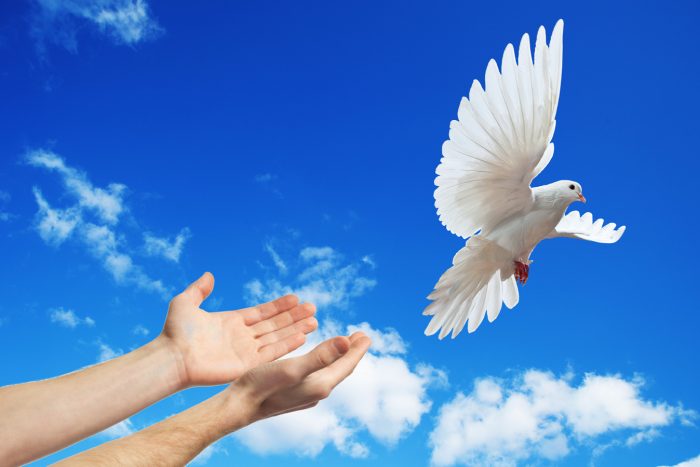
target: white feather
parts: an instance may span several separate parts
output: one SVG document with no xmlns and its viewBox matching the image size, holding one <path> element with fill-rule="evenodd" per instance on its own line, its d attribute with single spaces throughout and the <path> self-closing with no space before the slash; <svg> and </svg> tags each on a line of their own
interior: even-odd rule
<svg viewBox="0 0 700 467">
<path fill-rule="evenodd" d="M 588 212 L 581 216 L 578 211 L 572 211 L 562 218 L 555 228 L 546 238 L 566 237 L 575 238 L 601 243 L 614 243 L 618 241 L 626 230 L 625 225 L 617 228 L 615 223 L 609 223 L 603 226 L 603 219 L 597 219 L 594 223 L 592 214 Z"/>
</svg>

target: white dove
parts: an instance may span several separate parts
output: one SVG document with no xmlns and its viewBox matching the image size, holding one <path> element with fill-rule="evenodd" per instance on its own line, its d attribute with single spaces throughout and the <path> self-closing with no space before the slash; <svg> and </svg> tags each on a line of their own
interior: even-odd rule
<svg viewBox="0 0 700 467">
<path fill-rule="evenodd" d="M 576 211 L 563 215 L 573 201 L 585 201 L 580 183 L 566 180 L 532 188 L 529 183 L 547 166 L 554 152 L 553 137 L 561 81 L 563 21 L 558 20 L 547 46 L 544 26 L 538 30 L 533 62 L 528 34 L 524 34 L 520 43 L 517 64 L 512 44 L 506 46 L 499 74 L 497 62 L 492 59 L 488 64 L 485 77 L 486 91 L 475 79 L 467 98 L 462 98 L 458 111 L 458 120 L 451 122 L 448 140 L 443 144 L 441 161 L 437 168 L 435 203 L 440 220 L 450 232 L 467 239 L 467 244 L 454 255 L 453 264 L 441 277 L 429 297 L 433 301 L 422 314 L 433 316 L 424 334 L 432 335 L 440 330 L 440 340 L 450 333 L 456 338 L 468 321 L 468 332 L 476 331 L 486 314 L 490 322 L 497 319 L 503 302 L 510 309 L 520 300 L 516 281 L 527 282 L 531 252 L 544 238 L 571 237 L 602 243 L 615 243 L 626 229 L 613 223 L 604 226 L 601 218 L 594 222 L 590 212 L 582 216 Z"/>
</svg>

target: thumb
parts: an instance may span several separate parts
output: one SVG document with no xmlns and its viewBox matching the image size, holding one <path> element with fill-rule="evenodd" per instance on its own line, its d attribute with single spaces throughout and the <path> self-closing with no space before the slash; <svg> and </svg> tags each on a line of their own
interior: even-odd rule
<svg viewBox="0 0 700 467">
<path fill-rule="evenodd" d="M 202 276 L 187 287 L 183 293 L 185 295 L 192 301 L 192 303 L 198 306 L 210 295 L 214 287 L 214 276 L 209 272 L 205 272 Z"/>
</svg>

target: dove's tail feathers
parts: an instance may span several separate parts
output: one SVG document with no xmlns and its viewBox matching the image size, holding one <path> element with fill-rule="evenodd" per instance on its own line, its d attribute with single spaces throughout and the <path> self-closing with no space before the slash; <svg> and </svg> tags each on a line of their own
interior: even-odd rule
<svg viewBox="0 0 700 467">
<path fill-rule="evenodd" d="M 455 255 L 452 266 L 441 277 L 429 297 L 433 302 L 425 310 L 423 314 L 433 316 L 425 331 L 425 335 L 432 335 L 440 331 L 438 336 L 441 340 L 452 331 L 452 338 L 456 337 L 467 324 L 468 333 L 475 332 L 486 315 L 491 323 L 499 315 L 503 302 L 509 308 L 513 308 L 519 300 L 517 285 L 512 274 L 511 255 L 495 243 L 476 236 L 470 239 L 467 245 Z M 509 271 L 506 280 L 502 279 L 502 271 Z"/>
</svg>

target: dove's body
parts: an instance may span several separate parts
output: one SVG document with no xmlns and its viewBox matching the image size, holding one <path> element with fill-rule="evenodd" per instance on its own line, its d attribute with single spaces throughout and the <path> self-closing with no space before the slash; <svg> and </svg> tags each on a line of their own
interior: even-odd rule
<svg viewBox="0 0 700 467">
<path fill-rule="evenodd" d="M 533 201 L 527 210 L 516 214 L 506 219 L 491 231 L 482 233 L 485 239 L 495 242 L 511 254 L 510 262 L 527 262 L 532 251 L 538 243 L 547 237 L 555 228 L 562 218 L 570 202 L 565 199 L 554 199 L 546 186 L 533 188 Z"/>
<path fill-rule="evenodd" d="M 443 274 L 428 298 L 434 300 L 423 313 L 433 317 L 426 330 L 428 335 L 438 332 L 441 339 L 451 332 L 454 338 L 468 324 L 469 332 L 475 331 L 486 314 L 491 322 L 497 317 L 503 304 L 510 308 L 516 305 L 519 297 L 515 277 L 522 281 L 527 278 L 527 267 L 532 250 L 545 238 L 572 237 L 603 243 L 614 243 L 622 236 L 624 227 L 615 230 L 615 224 L 603 225 L 602 218 L 594 222 L 590 212 L 582 216 L 576 211 L 563 215 L 573 201 L 584 200 L 579 183 L 564 180 L 533 188 L 529 184 L 547 166 L 554 152 L 553 137 L 561 79 L 563 22 L 558 21 L 548 46 L 543 26 L 539 28 L 533 59 L 528 34 L 523 35 L 516 62 L 513 46 L 509 44 L 504 52 L 500 72 L 495 61 L 491 59 L 486 70 L 485 91 L 477 80 L 473 82 L 468 98 L 463 98 L 458 111 L 458 119 L 450 124 L 449 139 L 443 144 L 443 157 L 437 169 L 435 200 L 440 220 L 452 232 L 466 239 L 467 243 L 454 257 L 452 266 Z"/>
</svg>

